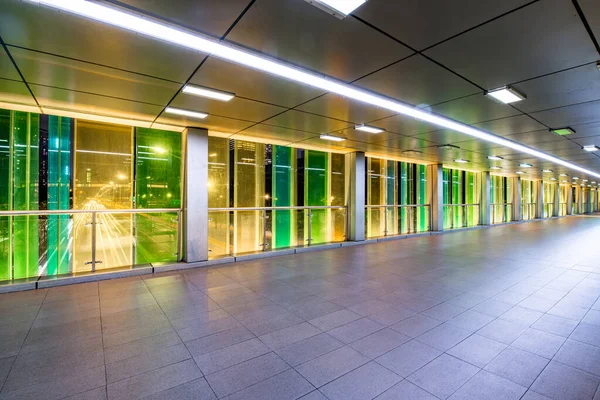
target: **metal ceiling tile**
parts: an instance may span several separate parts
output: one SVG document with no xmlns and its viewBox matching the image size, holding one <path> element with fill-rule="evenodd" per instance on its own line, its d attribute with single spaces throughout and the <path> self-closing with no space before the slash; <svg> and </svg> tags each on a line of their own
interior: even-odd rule
<svg viewBox="0 0 600 400">
<path fill-rule="evenodd" d="M 572 139 L 576 139 L 589 137 L 596 136 L 600 136 L 600 122 L 592 122 L 594 123 L 579 124 L 581 125 L 574 124 L 572 127 L 576 132 L 568 137 Z"/>
<path fill-rule="evenodd" d="M 191 79 L 190 83 L 233 93 L 238 96 L 291 108 L 325 93 L 321 90 L 315 89 L 309 86 L 298 84 L 282 78 L 235 64 L 230 63 L 214 58 L 209 58 Z"/>
<path fill-rule="evenodd" d="M 556 141 L 563 141 L 568 139 L 557 135 L 545 129 L 542 130 L 512 135 L 507 135 L 505 138 L 525 145 L 531 146 L 537 143 L 542 143 Z"/>
<path fill-rule="evenodd" d="M 556 152 L 560 150 L 571 150 L 582 151 L 580 145 L 570 140 L 566 139 L 564 140 L 554 141 L 534 144 L 532 147 L 553 154 L 557 154 Z"/>
<path fill-rule="evenodd" d="M 387 141 L 383 142 L 377 143 L 377 145 L 385 146 L 392 149 L 404 151 L 411 150 L 417 150 L 425 147 L 436 146 L 439 144 L 437 143 L 426 140 L 414 137 L 410 137 L 398 135 Z M 413 153 L 409 156 L 413 157 Z"/>
<path fill-rule="evenodd" d="M 239 133 L 246 135 L 266 139 L 270 138 L 292 142 L 296 142 L 315 137 L 314 133 L 300 131 L 296 130 L 288 129 L 281 127 L 262 124 L 258 124 L 245 129 Z"/>
<path fill-rule="evenodd" d="M 196 30 L 219 38 L 223 36 L 249 3 L 251 0 L 202 0 L 201 2 L 194 0 L 103 0 L 107 3 L 113 3 L 119 5 L 132 7 L 138 10 L 158 17 L 178 25 Z"/>
<path fill-rule="evenodd" d="M 387 131 L 407 136 L 414 135 L 439 129 L 438 127 L 427 122 L 403 115 L 396 115 L 390 117 L 370 122 L 370 124 L 384 129 Z"/>
<path fill-rule="evenodd" d="M 18 81 L 22 81 L 17 71 L 4 49 L 0 48 L 0 78 L 13 80 Z"/>
<path fill-rule="evenodd" d="M 324 134 L 350 127 L 353 124 L 346 122 L 337 120 L 303 112 L 292 110 L 290 110 L 263 122 L 266 123 L 264 124 L 278 126 L 294 130 L 298 130 L 308 132 L 313 132 L 319 134 Z"/>
<path fill-rule="evenodd" d="M 167 114 L 162 114 L 160 118 L 157 120 L 157 124 L 175 125 L 175 126 L 204 128 L 216 131 L 233 134 L 252 125 L 252 122 L 210 115 L 206 119 L 202 120 Z"/>
<path fill-rule="evenodd" d="M 302 148 L 304 146 L 315 149 L 335 151 L 351 152 L 354 151 L 365 151 L 366 148 L 364 143 L 349 141 L 351 140 L 347 140 L 340 142 L 335 142 L 322 139 L 318 137 L 314 137 L 305 140 L 294 143 L 295 147 Z"/>
<path fill-rule="evenodd" d="M 544 0 L 530 5 L 522 9 L 484 25 L 433 48 L 425 53 L 431 57 L 487 89 L 490 89 L 597 60 L 598 55 L 571 2 L 564 0 Z"/>
<path fill-rule="evenodd" d="M 478 94 L 471 96 L 441 104 L 437 106 L 432 106 L 432 111 L 466 124 L 471 124 L 518 115 L 521 113 L 508 105 L 500 104 L 487 98 L 482 94 Z"/>
<path fill-rule="evenodd" d="M 506 0 L 502 1 L 486 0 L 431 0 L 427 1 L 409 0 L 398 0 L 394 1 L 380 0 L 370 0 L 353 13 L 407 44 L 420 50 L 432 45 L 520 6 L 526 4 L 529 0 Z"/>
<path fill-rule="evenodd" d="M 180 82 L 185 82 L 204 57 L 203 54 L 139 35 L 101 23 L 24 1 L 11 0 L 3 2 L 0 17 L 0 35 L 5 43 L 122 69 Z"/>
<path fill-rule="evenodd" d="M 487 132 L 491 132 L 497 135 L 505 136 L 534 131 L 547 130 L 547 128 L 530 117 L 523 115 L 519 115 L 517 116 L 493 120 L 472 125 Z"/>
<path fill-rule="evenodd" d="M 600 121 L 600 101 L 596 101 L 586 103 L 558 108 L 530 114 L 536 119 L 553 128 L 559 128 Z"/>
<path fill-rule="evenodd" d="M 344 137 L 351 140 L 365 143 L 378 144 L 386 142 L 402 136 L 397 134 L 385 131 L 380 133 L 374 134 L 369 133 L 362 131 L 357 130 L 353 127 L 334 132 L 333 134 L 339 136 Z"/>
<path fill-rule="evenodd" d="M 110 68 L 36 52 L 12 47 L 10 50 L 26 81 L 30 83 L 86 92 L 164 106 L 179 89 L 180 85 L 171 82 Z"/>
<path fill-rule="evenodd" d="M 277 106 L 236 97 L 228 102 L 223 102 L 191 95 L 183 93 L 179 93 L 171 104 L 172 107 L 193 111 L 202 112 L 219 116 L 255 122 L 260 122 L 286 110 Z"/>
<path fill-rule="evenodd" d="M 311 101 L 297 108 L 299 110 L 327 116 L 336 119 L 352 122 L 356 124 L 362 124 L 388 117 L 395 114 L 390 111 L 363 103 L 351 100 L 347 98 L 334 94 L 327 94 Z M 377 122 L 372 123 L 377 127 Z"/>
<path fill-rule="evenodd" d="M 438 130 L 419 134 L 412 137 L 423 139 L 441 144 L 447 144 L 460 141 L 464 141 L 473 137 L 459 132 L 445 129 L 441 129 L 443 130 Z"/>
<path fill-rule="evenodd" d="M 439 66 L 420 55 L 415 55 L 379 71 L 355 82 L 354 84 L 361 87 L 396 99 L 416 106 L 427 106 L 481 92 L 480 89 Z"/>
<path fill-rule="evenodd" d="M 302 0 L 259 0 L 252 6 L 227 37 L 227 41 L 232 41 L 285 61 L 302 66 L 345 81 L 351 81 L 411 54 L 411 50 L 352 18 L 338 19 Z"/>
<path fill-rule="evenodd" d="M 5 102 L 16 103 L 36 106 L 34 99 L 31 95 L 26 85 L 22 82 L 12 80 L 0 79 L 0 101 Z"/>
<path fill-rule="evenodd" d="M 60 89 L 34 85 L 30 85 L 31 88 L 42 107 L 56 108 L 70 111 L 74 111 L 115 117 L 128 118 L 147 121 L 152 121 L 158 114 L 161 111 L 162 107 L 135 102 L 122 100 L 101 96 L 76 92 Z"/>
<path fill-rule="evenodd" d="M 547 109 L 559 107 L 596 100 L 600 99 L 600 74 L 595 63 L 580 67 L 514 85 L 515 88 L 527 95 L 527 100 L 514 104 L 517 108 L 525 112 L 530 113 Z"/>
</svg>

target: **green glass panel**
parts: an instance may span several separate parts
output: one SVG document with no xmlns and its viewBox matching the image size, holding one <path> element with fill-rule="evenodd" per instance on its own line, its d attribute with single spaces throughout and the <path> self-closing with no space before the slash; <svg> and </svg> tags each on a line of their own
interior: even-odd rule
<svg viewBox="0 0 600 400">
<path fill-rule="evenodd" d="M 11 209 L 11 189 L 10 185 L 11 181 L 10 176 L 11 165 L 10 146 L 9 146 L 11 135 L 11 112 L 7 110 L 0 110 L 0 210 L 6 211 Z M 11 278 L 11 262 L 10 264 L 12 244 L 11 221 L 11 217 L 0 217 L 0 238 L 3 238 L 0 242 L 0 280 L 7 280 Z"/>
<path fill-rule="evenodd" d="M 277 207 L 294 206 L 296 197 L 295 187 L 296 169 L 295 165 L 296 161 L 296 152 L 293 148 L 281 146 L 273 146 L 272 157 L 272 206 Z M 272 211 L 273 219 L 273 223 L 272 227 L 273 233 L 273 248 L 280 248 L 294 246 L 296 245 L 296 237 L 295 233 L 297 212 L 289 210 Z"/>
<path fill-rule="evenodd" d="M 13 156 L 13 210 L 37 210 L 39 206 L 38 188 L 39 184 L 39 115 L 20 112 L 13 112 L 13 137 L 12 142 Z M 38 216 L 20 216 L 14 218 L 13 227 L 14 249 L 14 278 L 17 279 L 38 276 L 39 250 L 38 246 L 39 232 Z"/>
<path fill-rule="evenodd" d="M 209 161 L 208 164 L 208 202 L 209 208 L 225 208 L 230 206 L 230 140 L 225 138 L 209 137 L 208 142 Z M 209 213 L 209 225 L 208 232 L 209 254 L 211 258 L 227 255 L 231 253 L 230 224 L 230 212 L 226 211 L 214 211 Z"/>
<path fill-rule="evenodd" d="M 177 132 L 166 131 L 142 128 L 136 128 L 136 195 L 136 208 L 150 209 L 155 208 L 181 208 L 181 134 Z M 177 213 L 149 213 L 135 215 L 135 263 L 140 264 L 177 261 Z"/>
<path fill-rule="evenodd" d="M 70 193 L 71 187 L 70 183 L 71 171 L 71 128 L 72 120 L 68 118 L 48 116 L 48 201 L 47 206 L 48 210 L 68 210 L 70 206 Z M 71 241 L 72 221 L 68 215 L 49 215 L 47 222 L 47 248 L 48 254 L 46 275 L 64 274 L 71 271 L 71 252 L 70 245 Z"/>
<path fill-rule="evenodd" d="M 328 187 L 329 193 L 327 206 L 346 206 L 345 165 L 345 154 L 330 153 L 329 156 L 329 185 Z M 345 227 L 346 219 L 344 210 L 336 209 L 331 209 L 326 212 L 327 217 L 330 222 L 330 232 L 328 232 L 328 242 L 339 242 L 345 240 Z"/>
<path fill-rule="evenodd" d="M 305 185 L 304 189 L 305 197 L 305 205 L 310 206 L 324 206 L 328 205 L 328 186 L 329 168 L 328 153 L 310 150 L 305 151 Z M 327 210 L 313 210 L 311 222 L 312 238 L 312 244 L 328 242 L 328 236 Z M 306 231 L 305 235 L 309 234 Z"/>
<path fill-rule="evenodd" d="M 417 175 L 418 179 L 417 186 L 417 195 L 416 204 L 427 204 L 428 200 L 427 191 L 427 167 L 424 165 L 417 164 Z M 429 217 L 430 213 L 428 207 L 419 207 L 417 213 L 417 232 L 423 232 L 428 231 L 430 226 Z"/>
</svg>

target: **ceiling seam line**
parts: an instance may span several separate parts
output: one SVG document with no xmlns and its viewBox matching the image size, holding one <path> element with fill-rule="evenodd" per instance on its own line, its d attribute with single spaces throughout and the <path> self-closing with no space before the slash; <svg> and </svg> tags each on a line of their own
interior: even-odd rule
<svg viewBox="0 0 600 400">
<path fill-rule="evenodd" d="M 581 21 L 597 51 L 600 55 L 600 45 L 594 34 L 592 29 L 588 22 L 586 17 L 577 0 L 572 0 L 572 4 L 573 4 Z"/>
<path fill-rule="evenodd" d="M 5 51 L 11 62 L 22 80 L 22 83 L 24 83 L 40 111 L 43 114 L 43 110 L 41 106 L 29 85 L 25 79 L 22 73 L 11 54 L 5 43 L 2 38 L 1 36 L 0 39 L 0 43 Z"/>
<path fill-rule="evenodd" d="M 150 78 L 180 85 L 183 83 L 180 82 L 143 73 L 129 70 L 122 68 L 112 66 L 84 60 L 43 51 L 21 46 L 12 44 L 6 43 L 6 46 L 9 47 L 47 55 L 72 61 L 74 61 L 101 67 L 132 74 Z"/>
<path fill-rule="evenodd" d="M 170 100 L 152 122 L 151 126 L 155 124 L 158 119 L 165 111 L 171 104 L 177 96 L 183 89 L 191 80 L 208 59 L 211 55 L 206 55 L 204 58 L 184 83 L 173 96 Z M 220 40 L 223 41 L 226 37 L 242 18 L 256 1 L 257 0 L 251 0 L 249 3 L 240 14 L 232 24 L 221 37 Z"/>
<path fill-rule="evenodd" d="M 537 76 L 510 83 L 507 86 L 515 85 L 542 78 L 568 71 L 586 66 L 595 64 L 598 62 L 594 61 L 591 61 L 593 62 L 589 62 L 570 67 L 555 71 L 547 73 Z"/>
</svg>

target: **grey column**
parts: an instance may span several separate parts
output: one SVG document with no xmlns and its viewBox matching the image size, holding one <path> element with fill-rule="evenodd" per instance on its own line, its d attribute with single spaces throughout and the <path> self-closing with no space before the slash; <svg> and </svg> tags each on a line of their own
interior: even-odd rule
<svg viewBox="0 0 600 400">
<path fill-rule="evenodd" d="M 583 198 L 583 190 L 579 183 L 578 185 L 577 183 L 576 190 L 577 194 L 578 214 L 583 214 L 585 211 L 583 205 L 584 205 Z"/>
<path fill-rule="evenodd" d="M 557 216 L 557 218 L 560 214 L 560 205 L 563 200 L 561 197 L 560 185 L 559 184 L 555 184 L 555 193 L 554 198 L 555 200 L 553 210 L 553 216 Z"/>
<path fill-rule="evenodd" d="M 443 203 L 443 168 L 442 164 L 428 165 L 429 186 L 428 195 L 429 196 L 430 214 L 431 231 L 438 232 L 443 231 L 444 212 Z"/>
<path fill-rule="evenodd" d="M 591 189 L 589 188 L 582 188 L 582 193 L 584 190 L 587 194 L 585 202 L 584 209 L 586 214 L 590 214 L 591 212 Z"/>
<path fill-rule="evenodd" d="M 510 201 L 512 205 L 512 221 L 522 221 L 522 203 L 521 196 L 522 198 L 521 189 L 521 179 L 522 178 L 518 177 L 511 178 L 511 187 L 513 188 L 511 192 L 512 197 Z"/>
<path fill-rule="evenodd" d="M 540 180 L 535 182 L 535 188 L 537 196 L 536 197 L 536 218 L 543 218 L 544 214 L 544 198 L 543 181 Z"/>
<path fill-rule="evenodd" d="M 573 198 L 572 187 L 569 183 L 568 187 L 566 203 L 567 203 L 567 209 L 566 213 L 567 215 L 571 215 L 574 213 L 572 212 Z"/>
<path fill-rule="evenodd" d="M 365 206 L 366 202 L 365 195 L 365 184 L 366 164 L 364 152 L 355 152 L 346 155 L 346 162 L 349 169 L 347 176 L 348 184 L 347 183 L 348 193 L 348 225 L 347 229 L 348 235 L 347 240 L 352 241 L 365 241 Z"/>
<path fill-rule="evenodd" d="M 480 179 L 481 189 L 479 202 L 480 218 L 479 225 L 491 225 L 491 180 L 489 172 L 482 172 L 478 174 Z"/>
<path fill-rule="evenodd" d="M 207 185 L 208 179 L 208 130 L 199 128 L 187 128 L 182 134 L 184 164 L 183 209 L 183 254 L 183 261 L 192 262 L 204 261 L 208 259 L 208 189 Z"/>
</svg>

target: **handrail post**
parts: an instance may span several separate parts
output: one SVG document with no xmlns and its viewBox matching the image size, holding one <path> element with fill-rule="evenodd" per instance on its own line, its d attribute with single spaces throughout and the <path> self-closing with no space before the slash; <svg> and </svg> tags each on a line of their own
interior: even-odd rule
<svg viewBox="0 0 600 400">
<path fill-rule="evenodd" d="M 91 234 L 92 242 L 91 255 L 92 261 L 91 259 L 92 267 L 92 272 L 95 272 L 96 268 L 95 263 L 96 265 L 96 233 L 97 217 L 96 212 L 92 212 L 92 223 L 91 221 L 92 229 L 92 236 Z"/>
<path fill-rule="evenodd" d="M 181 242 L 182 238 L 181 219 L 182 221 L 181 214 L 181 210 L 178 210 L 177 213 L 177 262 L 181 262 Z"/>
<path fill-rule="evenodd" d="M 387 207 L 384 206 L 383 208 L 384 210 L 383 214 L 384 220 L 384 236 L 387 236 L 388 232 L 388 228 L 387 213 Z"/>
<path fill-rule="evenodd" d="M 311 208 L 308 208 L 307 213 L 307 231 L 308 239 L 307 237 L 308 246 L 310 246 L 312 241 L 312 212 Z"/>
<path fill-rule="evenodd" d="M 468 227 L 468 208 L 469 208 L 468 206 L 464 206 L 465 211 L 464 214 L 464 227 Z"/>
<path fill-rule="evenodd" d="M 262 244 L 263 252 L 265 252 L 267 248 L 267 210 L 265 209 L 263 209 L 263 242 Z"/>
</svg>

